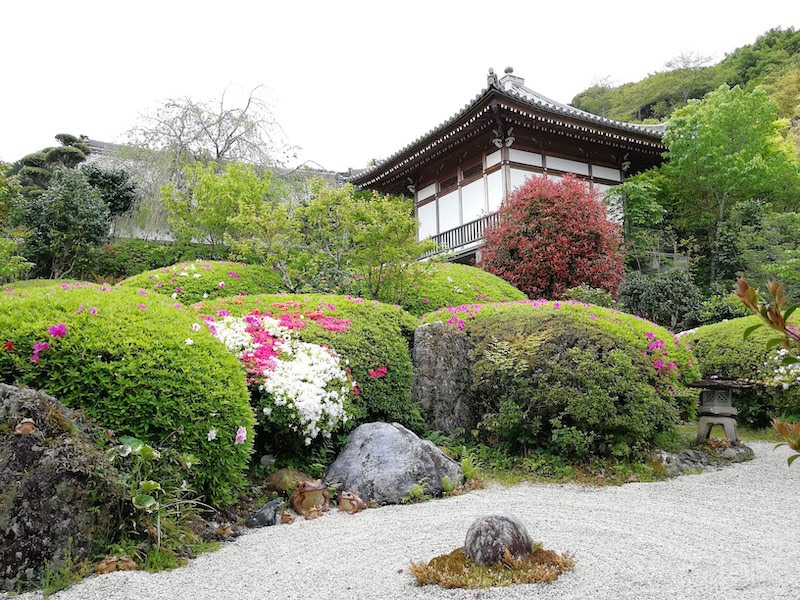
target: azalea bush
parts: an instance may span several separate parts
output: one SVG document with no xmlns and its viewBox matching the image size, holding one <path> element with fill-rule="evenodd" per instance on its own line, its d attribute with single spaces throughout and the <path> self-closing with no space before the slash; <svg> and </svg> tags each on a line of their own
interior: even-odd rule
<svg viewBox="0 0 800 600">
<path fill-rule="evenodd" d="M 462 332 L 474 350 L 472 407 L 488 440 L 498 442 L 513 450 L 525 452 L 538 447 L 570 459 L 581 460 L 591 456 L 641 457 L 646 449 L 674 436 L 674 426 L 682 419 L 693 419 L 698 394 L 685 385 L 700 376 L 690 351 L 668 331 L 648 321 L 616 311 L 582 303 L 539 301 L 452 306 L 423 317 L 424 322 L 439 320 Z"/>
<path fill-rule="evenodd" d="M 249 383 L 253 389 L 256 414 L 264 423 L 274 425 L 280 430 L 288 429 L 297 434 L 308 446 L 317 436 L 329 437 L 338 425 L 346 423 L 345 405 L 352 394 L 357 393 L 357 384 L 349 379 L 345 364 L 332 348 L 295 339 L 291 332 L 304 326 L 303 320 L 286 314 L 277 319 L 255 310 L 245 317 L 224 316 L 219 321 L 207 316 L 206 322 L 211 332 L 242 360 L 250 376 Z M 321 315 L 319 311 L 309 311 L 308 318 L 313 319 L 316 315 L 326 329 L 333 331 L 346 331 L 351 321 Z"/>
<path fill-rule="evenodd" d="M 413 315 L 418 316 L 447 306 L 478 302 L 496 302 L 526 299 L 525 295 L 504 280 L 480 268 L 454 263 L 435 263 L 423 263 L 416 267 L 418 272 L 409 282 L 408 286 L 399 294 L 390 284 L 385 287 L 385 295 L 381 294 L 379 299 L 391 303 L 397 298 L 400 305 Z"/>
<path fill-rule="evenodd" d="M 253 294 L 278 292 L 282 289 L 277 277 L 266 267 L 233 262 L 196 260 L 173 265 L 145 272 L 122 281 L 118 286 L 134 290 L 143 289 L 168 296 L 174 300 L 185 304 L 222 297 Z"/>
<path fill-rule="evenodd" d="M 224 298 L 198 303 L 193 306 L 199 321 L 207 324 L 242 360 L 250 374 L 250 385 L 257 416 L 274 436 L 290 437 L 305 443 L 314 441 L 342 426 L 353 427 L 364 422 L 379 420 L 397 421 L 410 426 L 418 425 L 420 418 L 418 408 L 410 399 L 412 372 L 410 346 L 418 321 L 400 308 L 350 296 L 306 295 L 289 295 L 282 294 Z"/>
<path fill-rule="evenodd" d="M 189 485 L 214 505 L 232 502 L 243 481 L 252 446 L 254 419 L 241 363 L 209 332 L 202 328 L 194 312 L 179 303 L 145 290 L 131 291 L 114 287 L 62 283 L 56 287 L 32 287 L 0 292 L 0 381 L 44 390 L 70 407 L 79 408 L 104 427 L 122 435 L 134 436 L 156 447 L 167 444 L 177 452 L 194 454 L 198 462 Z"/>
<path fill-rule="evenodd" d="M 614 295 L 622 279 L 623 268 L 622 236 L 619 226 L 608 220 L 605 208 L 598 194 L 590 189 L 586 183 L 569 174 L 559 181 L 537 176 L 531 177 L 504 200 L 498 213 L 498 224 L 486 229 L 484 236 L 486 241 L 482 256 L 486 270 L 503 278 L 530 297 L 560 298 L 567 289 L 583 284 L 604 289 Z"/>
</svg>

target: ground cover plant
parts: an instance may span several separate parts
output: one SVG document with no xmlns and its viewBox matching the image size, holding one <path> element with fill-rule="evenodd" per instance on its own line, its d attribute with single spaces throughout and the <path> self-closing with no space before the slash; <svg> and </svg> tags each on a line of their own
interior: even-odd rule
<svg viewBox="0 0 800 600">
<path fill-rule="evenodd" d="M 461 547 L 448 554 L 436 557 L 427 563 L 412 563 L 410 569 L 412 575 L 420 586 L 435 585 L 448 589 L 459 588 L 484 588 L 517 584 L 544 583 L 552 583 L 562 574 L 571 570 L 574 566 L 574 560 L 571 556 L 544 549 L 539 545 L 535 545 L 531 554 L 523 558 L 516 558 L 506 551 L 504 559 L 495 565 L 485 566 L 477 565 L 468 558 Z"/>
<path fill-rule="evenodd" d="M 418 321 L 400 308 L 349 296 L 277 294 L 222 298 L 197 303 L 192 307 L 198 318 L 242 359 L 249 373 L 249 381 L 257 417 L 265 431 L 265 451 L 296 455 L 309 454 L 308 446 L 329 436 L 338 429 L 376 420 L 396 421 L 412 426 L 420 424 L 419 410 L 410 400 L 411 372 L 410 341 Z"/>
<path fill-rule="evenodd" d="M 525 295 L 503 279 L 480 268 L 460 264 L 435 262 L 431 264 L 423 264 L 417 267 L 419 273 L 411 279 L 411 284 L 399 294 L 390 284 L 379 296 L 380 300 L 392 303 L 397 300 L 404 309 L 413 315 L 418 316 L 448 306 L 470 303 L 500 302 L 526 299 Z"/>
<path fill-rule="evenodd" d="M 646 449 L 674 440 L 676 423 L 694 416 L 697 394 L 685 385 L 700 376 L 690 351 L 666 330 L 645 320 L 614 310 L 581 303 L 541 300 L 449 307 L 422 317 L 423 322 L 442 321 L 462 332 L 473 346 L 473 404 L 486 440 L 524 454 L 537 447 L 571 461 L 581 461 L 594 456 L 626 458 L 643 456 Z"/>
<path fill-rule="evenodd" d="M 145 290 L 127 290 L 114 287 L 63 283 L 57 287 L 27 288 L 0 293 L 0 381 L 44 390 L 68 406 L 82 409 L 88 416 L 117 435 L 134 436 L 158 448 L 169 447 L 182 455 L 186 484 L 213 505 L 231 503 L 242 484 L 252 446 L 254 420 L 241 364 L 207 331 L 196 322 L 196 316 L 180 304 Z"/>
<path fill-rule="evenodd" d="M 691 346 L 704 377 L 716 376 L 753 382 L 757 384 L 755 389 L 742 391 L 733 395 L 734 406 L 739 410 L 738 418 L 740 422 L 757 427 L 764 427 L 775 417 L 782 415 L 800 417 L 800 388 L 787 378 L 791 370 L 781 365 L 780 349 L 766 345 L 775 335 L 766 329 L 755 330 L 744 340 L 744 334 L 750 328 L 759 324 L 758 317 L 751 316 L 703 326 L 689 332 L 682 339 Z"/>
<path fill-rule="evenodd" d="M 266 267 L 226 261 L 200 261 L 186 262 L 145 272 L 122 281 L 117 285 L 129 289 L 142 289 L 171 297 L 174 300 L 185 304 L 222 297 L 252 294 L 281 292 L 282 288 L 277 277 Z"/>
</svg>

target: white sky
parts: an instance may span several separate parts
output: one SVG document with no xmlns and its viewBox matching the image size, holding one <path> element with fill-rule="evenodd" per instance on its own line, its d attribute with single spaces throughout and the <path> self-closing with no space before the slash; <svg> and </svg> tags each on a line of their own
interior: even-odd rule
<svg viewBox="0 0 800 600">
<path fill-rule="evenodd" d="M 619 83 L 640 79 L 683 51 L 720 58 L 773 27 L 800 27 L 800 4 L 795 0 L 726 1 L 672 0 L 656 10 L 653 2 L 534 0 L 512 1 L 320 1 L 218 0 L 213 2 L 165 0 L 109 1 L 7 1 L 0 9 L 0 160 L 11 161 L 53 143 L 55 133 L 84 134 L 103 141 L 124 141 L 124 133 L 159 100 L 186 95 L 202 101 L 217 98 L 228 85 L 230 97 L 265 83 L 276 115 L 291 143 L 301 147 L 300 158 L 337 170 L 364 166 L 370 158 L 388 156 L 459 110 L 485 86 L 489 66 L 500 74 L 508 64 L 536 91 L 564 102 L 604 75 Z"/>
</svg>

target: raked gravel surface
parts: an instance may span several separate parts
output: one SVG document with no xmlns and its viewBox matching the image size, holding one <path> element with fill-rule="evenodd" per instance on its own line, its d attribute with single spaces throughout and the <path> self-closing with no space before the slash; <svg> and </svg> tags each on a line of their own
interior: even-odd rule
<svg viewBox="0 0 800 600">
<path fill-rule="evenodd" d="M 693 599 L 766 600 L 796 598 L 800 589 L 800 521 L 797 502 L 800 495 L 800 463 L 787 468 L 788 450 L 765 443 L 753 443 L 757 458 L 750 462 L 658 483 L 633 483 L 617 487 L 523 484 L 508 488 L 496 486 L 454 498 L 435 500 L 412 506 L 383 507 L 351 516 L 333 511 L 316 520 L 254 530 L 216 552 L 203 555 L 184 568 L 156 574 L 120 572 L 90 579 L 50 598 L 61 600 L 112 600 L 293 599 L 344 600 L 537 598 L 551 600 Z M 511 511 L 525 522 L 533 537 L 547 548 L 574 553 L 576 568 L 553 583 L 482 590 L 444 590 L 433 586 L 417 587 L 408 572 L 409 561 L 424 561 L 462 545 L 467 528 L 475 518 L 499 511 Z"/>
</svg>

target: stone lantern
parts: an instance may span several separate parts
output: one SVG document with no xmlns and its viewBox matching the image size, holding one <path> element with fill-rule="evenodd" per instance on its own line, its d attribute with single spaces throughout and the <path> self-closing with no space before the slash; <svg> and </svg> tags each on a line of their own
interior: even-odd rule
<svg viewBox="0 0 800 600">
<path fill-rule="evenodd" d="M 754 384 L 733 380 L 712 377 L 688 384 L 692 387 L 701 389 L 700 405 L 698 409 L 698 428 L 696 442 L 703 443 L 707 441 L 714 425 L 720 425 L 724 428 L 726 436 L 732 445 L 738 445 L 739 442 L 736 429 L 736 416 L 739 412 L 732 406 L 732 395 L 734 391 L 740 391 L 754 388 Z"/>
</svg>

